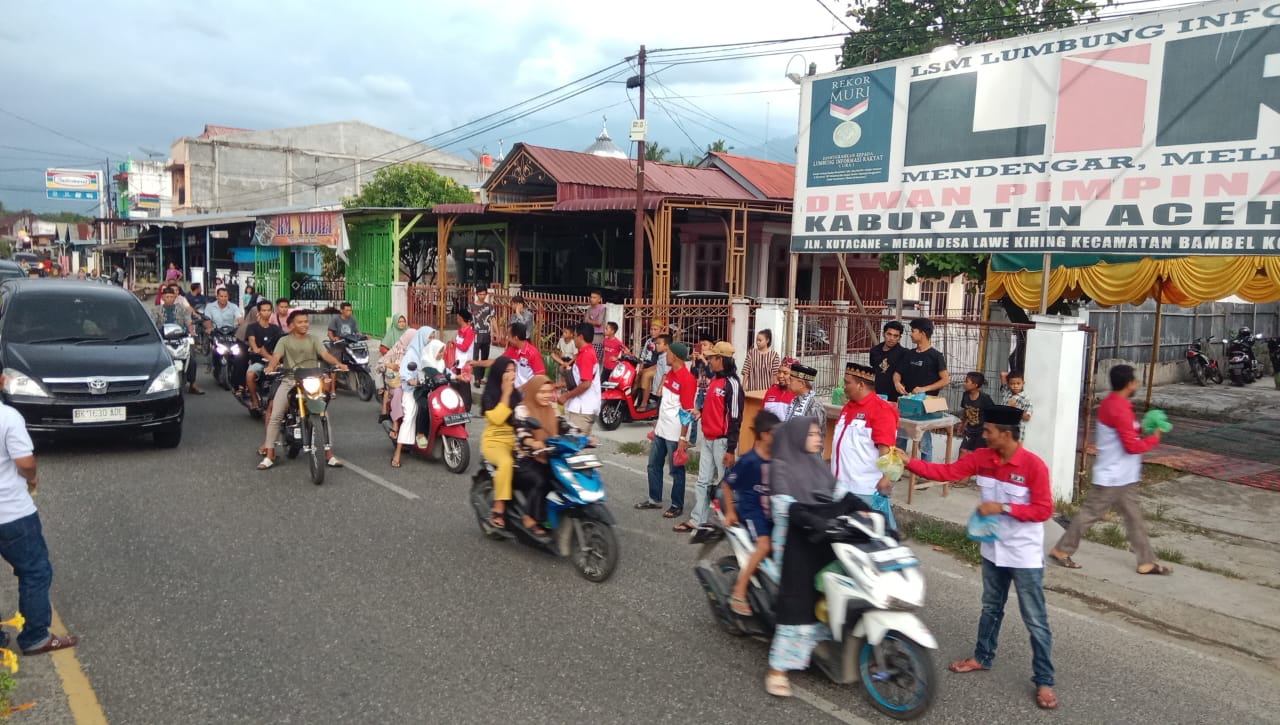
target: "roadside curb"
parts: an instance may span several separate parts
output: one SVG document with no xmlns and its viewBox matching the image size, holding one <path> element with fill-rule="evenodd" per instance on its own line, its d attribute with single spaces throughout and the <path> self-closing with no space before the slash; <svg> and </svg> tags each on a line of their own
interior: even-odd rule
<svg viewBox="0 0 1280 725">
<path fill-rule="evenodd" d="M 1085 574 L 1080 570 L 1067 570 L 1045 564 L 1045 589 L 1078 599 L 1099 610 L 1119 612 L 1140 624 L 1184 638 L 1227 648 L 1273 666 L 1280 666 L 1280 629 L 1168 597 L 1160 597 L 1136 590 L 1118 582 Z M 899 522 L 928 522 L 964 532 L 965 527 L 941 517 L 895 505 L 894 512 Z"/>
</svg>

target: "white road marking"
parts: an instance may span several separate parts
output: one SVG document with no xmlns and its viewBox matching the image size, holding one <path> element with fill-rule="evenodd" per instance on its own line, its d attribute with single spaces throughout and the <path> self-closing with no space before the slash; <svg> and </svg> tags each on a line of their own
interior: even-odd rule
<svg viewBox="0 0 1280 725">
<path fill-rule="evenodd" d="M 602 459 L 604 463 L 605 463 L 632 473 L 647 478 L 647 472 L 639 469 L 610 460 Z"/>
<path fill-rule="evenodd" d="M 791 688 L 794 697 L 836 719 L 849 725 L 872 725 L 868 721 L 807 690 L 797 686 L 793 683 Z"/>
<path fill-rule="evenodd" d="M 957 573 L 942 569 L 935 569 L 930 570 L 931 573 L 935 573 L 955 580 L 964 580 L 965 577 Z"/>
<path fill-rule="evenodd" d="M 366 470 L 352 463 L 348 460 L 343 462 L 345 468 L 359 475 L 373 483 L 383 487 L 407 499 L 413 500 L 420 499 L 420 496 L 394 484 L 382 477 Z"/>
</svg>

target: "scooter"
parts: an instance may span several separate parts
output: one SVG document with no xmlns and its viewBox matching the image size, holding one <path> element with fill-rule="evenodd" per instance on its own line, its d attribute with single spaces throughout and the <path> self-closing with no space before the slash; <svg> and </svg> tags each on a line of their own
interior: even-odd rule
<svg viewBox="0 0 1280 725">
<path fill-rule="evenodd" d="M 1188 347 L 1186 354 L 1193 378 L 1200 385 L 1204 387 L 1209 379 L 1220 385 L 1224 380 L 1216 360 L 1209 358 L 1203 351 L 1202 338 L 1197 338 Z"/>
<path fill-rule="evenodd" d="M 450 385 L 447 375 L 440 373 L 427 376 L 419 372 L 417 363 L 410 363 L 408 369 L 418 377 L 418 384 L 409 389 L 405 394 L 412 394 L 417 405 L 417 413 L 415 445 L 409 449 L 431 460 L 443 460 L 448 471 L 462 474 L 469 467 L 471 454 L 466 425 L 471 416 L 464 404 L 462 396 Z M 380 419 L 382 427 L 389 435 L 393 428 L 393 422 L 388 419 Z M 436 455 L 437 442 L 441 448 L 440 455 Z M 401 425 L 412 425 L 411 421 L 402 421 Z"/>
<path fill-rule="evenodd" d="M 369 371 L 369 358 L 368 341 L 362 337 L 354 336 L 347 336 L 342 339 L 345 344 L 341 359 L 341 362 L 349 368 L 349 372 L 338 373 L 337 382 L 344 387 L 355 391 L 364 402 L 372 399 L 376 392 L 375 383 Z M 326 348 L 332 350 L 332 342 L 326 342 Z"/>
<path fill-rule="evenodd" d="M 171 356 L 178 368 L 180 379 L 185 380 L 185 376 L 188 366 L 196 362 L 192 360 L 193 340 L 186 329 L 176 324 L 164 324 L 162 332 L 163 341 Z"/>
<path fill-rule="evenodd" d="M 328 386 L 325 377 L 329 371 L 324 368 L 296 368 L 291 371 L 295 389 L 288 399 L 289 404 L 282 421 L 281 440 L 285 446 L 287 459 L 294 459 L 301 453 L 306 452 L 311 482 L 316 485 L 323 484 L 327 465 L 325 449 L 329 436 L 329 428 L 327 418 L 327 406 L 329 401 Z M 274 386 L 281 384 L 283 371 L 278 368 L 273 372 L 264 374 L 264 378 L 273 379 L 268 400 L 274 397 Z"/>
<path fill-rule="evenodd" d="M 870 704 L 884 715 L 901 720 L 916 719 L 929 710 L 937 690 L 931 650 L 937 649 L 936 639 L 912 611 L 924 604 L 924 581 L 914 554 L 885 531 L 884 516 L 846 499 L 839 502 L 813 505 L 792 504 L 787 539 L 792 542 L 802 537 L 831 546 L 835 560 L 819 572 L 814 585 L 821 594 L 816 610 L 818 620 L 828 625 L 834 639 L 820 643 L 812 656 L 819 669 L 835 683 L 848 684 L 860 680 Z M 729 601 L 740 570 L 750 559 L 756 546 L 743 526 L 724 527 L 717 504 L 711 523 L 699 527 L 689 539 L 701 547 L 695 573 L 706 593 L 712 617 L 728 634 L 771 636 L 776 624 L 776 607 L 781 571 L 770 558 L 762 562 L 751 581 L 747 598 L 753 614 L 744 617 L 732 611 Z M 725 540 L 733 553 L 714 559 L 716 547 Z"/>
<path fill-rule="evenodd" d="M 223 326 L 213 330 L 212 337 L 212 349 L 210 355 L 211 371 L 217 383 L 226 390 L 231 390 L 231 379 L 233 367 L 244 352 L 244 346 L 236 336 L 237 328 L 229 326 Z"/>
<path fill-rule="evenodd" d="M 1247 328 L 1242 328 L 1234 339 L 1221 341 L 1226 347 L 1228 375 L 1235 386 L 1242 386 L 1261 378 L 1261 366 L 1253 350 L 1253 346 L 1255 342 L 1262 340 L 1262 334 L 1253 335 Z"/>
<path fill-rule="evenodd" d="M 615 520 L 604 504 L 605 493 L 598 469 L 603 465 L 594 454 L 582 452 L 591 445 L 588 436 L 552 436 L 543 443 L 547 447 L 553 487 L 546 497 L 547 533 L 541 536 L 523 527 L 523 515 L 531 508 L 527 494 L 516 487 L 505 509 L 504 528 L 494 527 L 491 521 L 493 501 L 493 466 L 484 461 L 473 477 L 470 499 L 481 530 L 488 537 L 495 540 L 517 538 L 526 544 L 558 556 L 569 557 L 580 575 L 589 581 L 599 583 L 608 579 L 616 568 L 620 554 L 618 541 L 614 531 Z M 536 420 L 521 420 L 516 424 L 533 429 L 541 427 Z"/>
<path fill-rule="evenodd" d="M 625 422 L 637 422 L 653 420 L 658 417 L 658 407 L 656 403 L 642 411 L 638 410 L 638 398 L 642 391 L 638 384 L 637 372 L 641 361 L 633 355 L 622 355 L 608 378 L 602 385 L 599 421 L 602 428 L 607 431 L 613 431 Z"/>
</svg>

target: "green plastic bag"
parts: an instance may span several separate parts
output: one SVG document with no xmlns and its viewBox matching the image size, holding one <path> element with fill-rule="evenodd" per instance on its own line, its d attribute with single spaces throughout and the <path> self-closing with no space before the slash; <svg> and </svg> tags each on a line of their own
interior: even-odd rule
<svg viewBox="0 0 1280 725">
<path fill-rule="evenodd" d="M 842 380 L 833 391 L 831 395 L 831 401 L 832 405 L 841 406 L 846 402 L 846 397 L 843 385 L 843 380 Z"/>
<path fill-rule="evenodd" d="M 892 482 L 897 482 L 903 476 L 905 469 L 905 462 L 899 450 L 895 446 L 884 455 L 878 458 L 876 465 L 878 469 L 884 473 L 887 479 Z"/>
<path fill-rule="evenodd" d="M 1159 409 L 1150 409 L 1144 416 L 1142 420 L 1142 428 L 1145 435 L 1151 435 L 1154 431 L 1158 430 L 1162 433 L 1166 433 L 1172 430 L 1172 425 L 1165 412 Z"/>
</svg>

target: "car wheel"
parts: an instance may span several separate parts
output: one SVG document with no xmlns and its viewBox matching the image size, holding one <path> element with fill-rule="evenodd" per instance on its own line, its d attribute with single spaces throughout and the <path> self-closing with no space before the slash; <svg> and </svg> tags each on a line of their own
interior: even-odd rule
<svg viewBox="0 0 1280 725">
<path fill-rule="evenodd" d="M 180 426 L 174 429 L 167 429 L 153 432 L 153 439 L 156 446 L 160 448 L 170 449 L 176 447 L 180 444 L 182 436 L 182 429 Z"/>
</svg>

